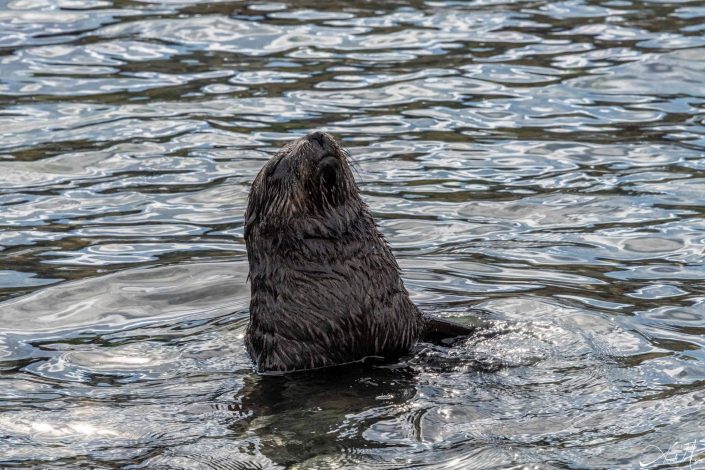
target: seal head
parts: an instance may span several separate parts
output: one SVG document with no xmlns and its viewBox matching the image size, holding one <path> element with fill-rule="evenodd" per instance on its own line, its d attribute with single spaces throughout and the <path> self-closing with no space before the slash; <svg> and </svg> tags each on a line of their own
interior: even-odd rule
<svg viewBox="0 0 705 470">
<path fill-rule="evenodd" d="M 248 255 L 251 286 L 250 320 L 245 339 L 247 349 L 260 372 L 285 372 L 314 369 L 360 361 L 372 356 L 392 361 L 405 354 L 418 339 L 424 327 L 424 318 L 410 299 L 401 279 L 400 270 L 387 242 L 376 226 L 368 208 L 361 198 L 345 153 L 336 140 L 324 132 L 314 132 L 285 146 L 266 163 L 253 182 L 245 216 L 245 238 Z"/>
</svg>

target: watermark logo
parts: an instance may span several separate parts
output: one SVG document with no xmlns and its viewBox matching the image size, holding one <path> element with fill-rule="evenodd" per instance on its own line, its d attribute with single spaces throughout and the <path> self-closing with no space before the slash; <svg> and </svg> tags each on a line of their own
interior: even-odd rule
<svg viewBox="0 0 705 470">
<path fill-rule="evenodd" d="M 702 438 L 684 442 L 675 441 L 669 448 L 661 448 L 655 445 L 650 445 L 645 449 L 644 456 L 640 459 L 639 464 L 641 468 L 650 468 L 667 465 L 677 465 L 682 468 L 690 470 L 705 470 L 705 438 Z"/>
</svg>

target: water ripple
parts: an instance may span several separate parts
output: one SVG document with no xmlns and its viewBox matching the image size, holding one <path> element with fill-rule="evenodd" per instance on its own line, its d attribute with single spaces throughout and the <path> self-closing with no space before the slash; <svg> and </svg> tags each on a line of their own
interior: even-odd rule
<svg viewBox="0 0 705 470">
<path fill-rule="evenodd" d="M 692 466 L 703 459 L 704 308 L 705 108 L 705 10 L 697 2 L 568 0 L 555 2 L 508 2 L 503 0 L 364 3 L 191 1 L 14 0 L 0 4 L 0 299 L 0 466 L 50 468 L 519 468 L 656 468 Z M 360 189 L 397 256 L 413 299 L 427 312 L 476 326 L 477 334 L 452 346 L 423 343 L 395 366 L 279 378 L 255 376 L 243 344 L 249 291 L 242 221 L 249 185 L 265 161 L 285 142 L 318 127 L 337 134 L 349 150 Z"/>
</svg>

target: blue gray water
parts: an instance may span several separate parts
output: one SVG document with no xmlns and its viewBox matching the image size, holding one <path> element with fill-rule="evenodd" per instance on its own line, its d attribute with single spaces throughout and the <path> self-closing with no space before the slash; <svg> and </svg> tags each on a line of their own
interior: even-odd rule
<svg viewBox="0 0 705 470">
<path fill-rule="evenodd" d="M 413 468 L 705 468 L 705 3 L 684 1 L 590 0 L 541 1 L 237 2 L 94 0 L 4 0 L 0 6 L 0 468 L 91 469 Z M 249 297 L 242 217 L 249 185 L 259 168 L 285 142 L 319 127 L 337 135 L 351 152 L 361 189 L 398 258 L 414 300 L 428 313 L 483 324 L 477 335 L 452 348 L 423 344 L 395 367 L 275 379 L 255 375 L 243 346 Z"/>
</svg>

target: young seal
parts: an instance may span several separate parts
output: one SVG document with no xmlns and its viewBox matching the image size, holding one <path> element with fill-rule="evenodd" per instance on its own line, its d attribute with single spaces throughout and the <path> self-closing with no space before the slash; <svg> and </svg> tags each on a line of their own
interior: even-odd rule
<svg viewBox="0 0 705 470">
<path fill-rule="evenodd" d="M 253 182 L 249 195 L 244 232 L 248 256 L 251 287 L 250 320 L 245 339 L 246 347 L 259 372 L 279 373 L 320 368 L 360 361 L 373 357 L 392 362 L 406 353 L 423 336 L 444 337 L 468 334 L 470 329 L 444 321 L 425 318 L 412 302 L 400 276 L 400 269 L 387 242 L 376 226 L 367 206 L 361 198 L 344 150 L 329 134 L 314 132 L 285 146 L 266 163 Z"/>
</svg>

